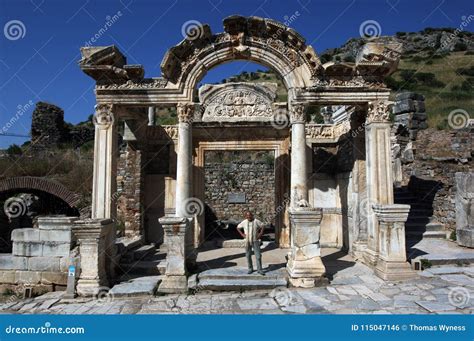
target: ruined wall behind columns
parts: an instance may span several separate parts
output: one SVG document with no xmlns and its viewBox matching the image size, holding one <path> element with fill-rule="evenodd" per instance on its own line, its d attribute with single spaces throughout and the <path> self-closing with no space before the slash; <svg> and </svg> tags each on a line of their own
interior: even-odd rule
<svg viewBox="0 0 474 341">
<path fill-rule="evenodd" d="M 274 215 L 275 209 L 275 186 L 274 151 L 221 151 L 217 152 L 211 151 L 206 152 L 204 169 L 205 177 L 205 202 L 217 219 L 242 219 L 244 210 L 252 210 L 257 218 L 263 221 L 270 219 Z M 246 203 L 228 203 L 228 194 L 230 192 L 243 192 L 246 196 Z M 273 219 L 268 222 L 275 223 Z"/>
<path fill-rule="evenodd" d="M 143 230 L 144 192 L 144 173 L 143 169 L 144 165 L 144 156 L 142 151 L 134 148 L 131 144 L 127 144 L 120 152 L 120 156 L 118 160 L 117 169 L 117 193 L 113 195 L 113 200 L 117 201 L 117 213 L 119 224 L 118 228 L 124 232 L 125 236 L 132 237 L 141 235 Z"/>
</svg>

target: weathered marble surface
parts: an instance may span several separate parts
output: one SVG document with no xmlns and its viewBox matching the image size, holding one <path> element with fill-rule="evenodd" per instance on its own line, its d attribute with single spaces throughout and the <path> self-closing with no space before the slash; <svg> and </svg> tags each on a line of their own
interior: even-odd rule
<svg viewBox="0 0 474 341">
<path fill-rule="evenodd" d="M 459 172 L 455 174 L 456 184 L 456 234 L 458 245 L 474 248 L 474 173 L 461 173 Z"/>
<path fill-rule="evenodd" d="M 283 314 L 432 314 L 443 313 L 470 314 L 474 313 L 474 302 L 472 298 L 474 291 L 474 267 L 442 267 L 432 268 L 422 272 L 422 276 L 414 280 L 385 282 L 378 278 L 368 266 L 358 263 L 336 273 L 330 285 L 326 287 L 310 288 L 280 288 L 242 292 L 225 292 L 219 293 L 199 292 L 193 295 L 174 294 L 156 297 L 149 295 L 130 298 L 117 298 L 111 295 L 102 299 L 80 298 L 72 300 L 61 299 L 61 293 L 52 293 L 32 299 L 22 300 L 13 297 L 0 304 L 0 312 L 22 314 L 36 313 L 41 314 Z M 459 283 L 459 276 L 463 276 L 470 280 Z M 445 276 L 445 272 L 456 276 Z"/>
</svg>

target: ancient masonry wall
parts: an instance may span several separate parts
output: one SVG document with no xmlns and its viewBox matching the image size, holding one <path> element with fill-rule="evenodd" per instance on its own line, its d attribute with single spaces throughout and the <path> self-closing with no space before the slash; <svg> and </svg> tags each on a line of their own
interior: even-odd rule
<svg viewBox="0 0 474 341">
<path fill-rule="evenodd" d="M 228 152 L 210 152 L 206 153 L 204 170 L 205 174 L 205 202 L 209 207 L 211 211 L 211 216 L 214 215 L 218 219 L 241 219 L 245 210 L 252 210 L 255 216 L 262 220 L 266 220 L 275 213 L 275 181 L 274 158 L 273 152 L 264 152 L 230 151 Z M 246 203 L 228 203 L 228 193 L 245 193 Z"/>
<path fill-rule="evenodd" d="M 474 168 L 474 163 L 472 159 L 474 130 L 465 129 L 459 130 L 446 130 L 440 131 L 432 129 L 419 131 L 417 139 L 414 143 L 415 155 L 413 162 L 402 165 L 403 175 L 403 185 L 408 185 L 410 190 L 416 194 L 420 198 L 427 200 L 432 200 L 433 206 L 433 215 L 439 222 L 444 224 L 447 229 L 454 230 L 456 223 L 455 196 L 456 195 L 455 176 L 455 172 L 471 172 Z"/>
<path fill-rule="evenodd" d="M 143 219 L 144 177 L 143 171 L 144 163 L 144 157 L 143 152 L 134 148 L 128 143 L 121 151 L 117 166 L 117 192 L 113 199 L 117 201 L 117 205 L 119 225 L 118 228 L 123 232 L 125 236 L 132 237 L 140 235 L 143 228 Z"/>
</svg>

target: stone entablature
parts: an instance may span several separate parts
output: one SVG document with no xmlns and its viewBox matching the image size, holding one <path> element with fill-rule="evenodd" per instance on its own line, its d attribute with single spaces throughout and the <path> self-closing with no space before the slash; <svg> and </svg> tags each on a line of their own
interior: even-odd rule
<svg viewBox="0 0 474 341">
<path fill-rule="evenodd" d="M 306 138 L 309 143 L 334 143 L 339 141 L 341 137 L 348 133 L 351 129 L 349 119 L 338 124 L 306 124 L 305 128 L 306 130 Z"/>
<path fill-rule="evenodd" d="M 273 83 L 264 83 L 256 84 L 236 82 L 237 83 L 228 83 L 220 85 L 204 85 L 199 90 L 199 97 L 203 111 L 202 122 L 224 122 L 253 121 L 273 121 L 274 114 L 272 105 L 276 97 L 277 84 Z"/>
</svg>

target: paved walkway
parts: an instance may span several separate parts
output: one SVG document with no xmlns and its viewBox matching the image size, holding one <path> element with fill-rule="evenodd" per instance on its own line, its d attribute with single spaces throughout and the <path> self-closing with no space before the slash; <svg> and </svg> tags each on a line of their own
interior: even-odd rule
<svg viewBox="0 0 474 341">
<path fill-rule="evenodd" d="M 385 282 L 376 277 L 371 269 L 360 263 L 354 264 L 335 273 L 329 286 L 309 289 L 289 288 L 278 288 L 271 290 L 248 291 L 243 293 L 231 292 L 198 292 L 192 295 L 145 296 L 134 298 L 121 298 L 110 296 L 99 298 L 68 300 L 61 299 L 61 293 L 49 293 L 34 299 L 21 300 L 9 299 L 6 303 L 0 304 L 0 312 L 27 314 L 33 313 L 56 314 L 255 314 L 309 313 L 314 314 L 438 314 L 470 314 L 474 312 L 474 267 L 442 266 L 423 271 L 417 279 L 401 282 Z"/>
</svg>

